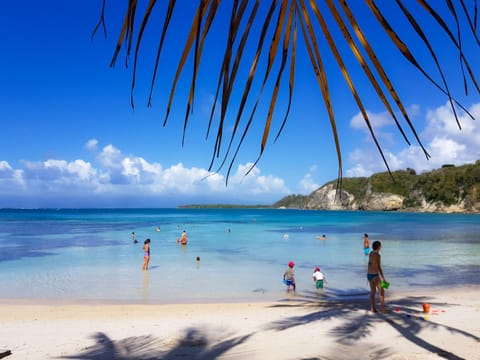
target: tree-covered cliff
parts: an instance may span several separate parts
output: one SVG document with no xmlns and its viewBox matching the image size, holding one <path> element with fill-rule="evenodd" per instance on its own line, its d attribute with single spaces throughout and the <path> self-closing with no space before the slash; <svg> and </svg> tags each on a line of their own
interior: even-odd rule
<svg viewBox="0 0 480 360">
<path fill-rule="evenodd" d="M 387 172 L 373 174 L 371 177 L 343 178 L 341 190 L 337 192 L 335 180 L 327 183 L 309 195 L 290 195 L 273 204 L 274 207 L 299 208 L 303 209 L 358 210 L 397 210 L 443 212 L 480 212 L 480 160 L 473 164 L 460 166 L 444 165 L 442 168 L 420 174 L 411 169 L 395 171 L 391 175 Z"/>
</svg>

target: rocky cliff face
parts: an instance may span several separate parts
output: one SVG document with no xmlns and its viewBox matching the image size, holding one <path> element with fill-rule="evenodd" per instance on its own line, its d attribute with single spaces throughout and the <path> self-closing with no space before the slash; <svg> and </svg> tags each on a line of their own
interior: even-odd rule
<svg viewBox="0 0 480 360">
<path fill-rule="evenodd" d="M 307 209 L 330 210 L 347 210 L 354 209 L 358 207 L 355 201 L 355 197 L 346 191 L 342 190 L 337 192 L 335 185 L 329 184 L 318 189 L 310 195 L 310 199 L 307 203 L 306 207 Z"/>
<path fill-rule="evenodd" d="M 480 209 L 480 204 L 477 204 L 474 208 L 465 206 L 465 202 L 463 201 L 457 204 L 448 206 L 438 203 L 427 202 L 421 194 L 417 194 L 419 205 L 412 208 L 407 207 L 403 204 L 405 199 L 402 195 L 387 193 L 377 193 L 368 191 L 366 197 L 358 201 L 355 196 L 344 190 L 337 192 L 336 188 L 334 184 L 328 184 L 313 192 L 309 197 L 310 198 L 305 207 L 308 209 L 323 210 L 355 210 L 378 211 L 392 211 L 405 210 L 421 212 L 434 212 L 457 213 L 473 211 Z"/>
<path fill-rule="evenodd" d="M 370 193 L 367 198 L 361 201 L 357 201 L 354 196 L 345 190 L 337 191 L 335 185 L 329 184 L 320 188 L 310 195 L 310 200 L 306 206 L 308 209 L 331 210 L 360 210 L 383 211 L 390 211 L 402 209 L 404 197 L 395 194 L 377 193 Z"/>
<path fill-rule="evenodd" d="M 289 195 L 272 205 L 278 207 L 304 209 L 337 210 L 403 211 L 420 212 L 442 212 L 446 213 L 461 212 L 480 213 L 480 159 L 473 164 L 467 164 L 459 166 L 445 165 L 438 169 L 418 174 L 412 169 L 398 170 L 392 173 L 385 172 L 373 174 L 369 177 L 363 177 L 343 178 L 342 183 L 342 189 L 337 191 L 336 182 L 329 182 L 308 195 Z"/>
</svg>

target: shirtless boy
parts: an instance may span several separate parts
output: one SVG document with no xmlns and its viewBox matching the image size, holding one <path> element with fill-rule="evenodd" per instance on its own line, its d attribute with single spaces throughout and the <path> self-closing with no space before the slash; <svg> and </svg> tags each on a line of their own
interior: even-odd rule
<svg viewBox="0 0 480 360">
<path fill-rule="evenodd" d="M 384 290 L 381 286 L 381 281 L 386 281 L 382 270 L 380 253 L 381 245 L 380 241 L 374 241 L 372 247 L 373 251 L 369 254 L 369 258 L 367 274 L 367 278 L 370 285 L 370 297 L 371 311 L 375 313 L 377 312 L 375 304 L 375 297 L 377 288 L 379 292 L 380 303 L 382 312 L 385 313 L 387 312 L 385 307 L 384 300 Z"/>
</svg>

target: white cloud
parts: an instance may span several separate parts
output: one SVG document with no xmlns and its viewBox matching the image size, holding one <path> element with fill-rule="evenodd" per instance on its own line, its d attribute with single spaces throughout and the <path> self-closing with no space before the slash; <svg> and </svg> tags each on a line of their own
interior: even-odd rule
<svg viewBox="0 0 480 360">
<path fill-rule="evenodd" d="M 11 193 L 11 188 L 21 189 L 24 185 L 23 180 L 23 174 L 22 170 L 16 170 L 12 168 L 8 162 L 4 161 L 0 161 L 0 194 L 5 193 Z"/>
<path fill-rule="evenodd" d="M 314 175 L 319 167 L 316 165 L 311 165 L 313 166 L 310 166 L 309 170 L 303 177 L 299 182 L 298 186 L 299 190 L 299 193 L 304 194 L 309 194 L 319 188 L 321 185 L 315 182 L 314 177 Z"/>
<path fill-rule="evenodd" d="M 272 202 L 289 193 L 283 179 L 270 175 L 263 175 L 258 167 L 252 167 L 252 163 L 239 165 L 229 178 L 227 188 L 224 175 L 210 172 L 202 168 L 186 167 L 181 162 L 164 169 L 160 163 L 150 162 L 141 157 L 126 156 L 117 148 L 111 144 L 104 147 L 97 157 L 97 161 L 95 165 L 80 159 L 72 161 L 51 159 L 41 162 L 22 161 L 23 169 L 14 169 L 5 161 L 0 161 L 0 195 L 20 194 L 31 197 L 47 198 L 63 195 L 64 203 L 56 206 L 66 206 L 68 198 L 84 198 L 93 201 L 103 198 L 118 198 L 127 197 L 134 202 L 136 198 L 178 199 L 179 202 L 188 202 L 189 197 L 220 202 L 226 199 L 239 203 L 259 203 Z M 2 204 L 2 198 L 0 198 L 0 207 L 9 205 Z M 96 146 L 98 142 L 88 141 Z M 128 206 L 136 206 L 130 202 Z M 250 168 L 250 173 L 245 175 Z"/>
<path fill-rule="evenodd" d="M 122 166 L 122 156 L 121 151 L 116 148 L 112 144 L 105 146 L 102 150 L 102 152 L 98 155 L 97 160 L 99 161 L 100 165 L 107 169 L 112 170 L 120 170 Z"/>
<path fill-rule="evenodd" d="M 383 142 L 389 144 L 393 144 L 394 140 L 392 133 L 385 131 L 385 128 L 389 128 L 393 126 L 396 126 L 394 121 L 388 112 L 383 112 L 378 114 L 367 111 L 368 118 L 371 126 L 377 138 L 382 138 Z M 371 135 L 370 130 L 367 126 L 362 114 L 359 113 L 353 117 L 350 122 L 350 125 L 353 129 L 362 131 L 365 135 L 365 139 L 364 143 L 371 143 Z"/>
<path fill-rule="evenodd" d="M 414 169 L 418 172 L 426 171 L 438 168 L 445 164 L 459 165 L 473 163 L 480 158 L 480 114 L 480 104 L 475 104 L 468 110 L 477 120 L 472 120 L 467 114 L 459 114 L 459 121 L 463 129 L 461 131 L 458 126 L 449 104 L 427 111 L 425 128 L 420 134 L 420 138 L 431 157 L 428 161 L 420 146 L 415 144 L 395 151 L 383 147 L 384 153 L 391 170 L 410 168 Z M 372 147 L 365 147 L 356 149 L 349 154 L 348 161 L 353 166 L 346 171 L 346 176 L 350 177 L 357 176 L 368 176 L 375 172 L 385 171 L 386 168 L 377 149 Z M 360 129 L 357 124 L 356 115 L 351 122 L 353 128 Z M 379 138 L 385 135 L 392 136 L 387 133 L 380 133 Z M 418 114 L 418 109 L 414 109 Z"/>
<path fill-rule="evenodd" d="M 0 161 L 0 178 L 2 178 L 10 175 L 13 171 L 12 167 L 10 166 L 8 162 L 4 161 Z"/>
<path fill-rule="evenodd" d="M 388 112 L 385 112 L 377 114 L 366 111 L 371 125 L 375 131 L 381 128 L 392 125 L 394 121 Z M 369 133 L 368 127 L 362 114 L 359 113 L 353 117 L 350 122 L 350 126 L 355 129 L 362 130 Z"/>
<path fill-rule="evenodd" d="M 85 144 L 85 148 L 91 151 L 96 151 L 98 146 L 98 140 L 96 139 L 91 139 Z"/>
<path fill-rule="evenodd" d="M 319 188 L 320 186 L 322 186 L 315 182 L 311 173 L 307 173 L 300 181 L 299 183 L 300 191 L 302 194 L 309 194 Z"/>
</svg>

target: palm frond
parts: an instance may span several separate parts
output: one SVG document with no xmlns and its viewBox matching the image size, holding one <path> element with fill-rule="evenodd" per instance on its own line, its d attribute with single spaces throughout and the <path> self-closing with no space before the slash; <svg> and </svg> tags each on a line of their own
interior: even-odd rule
<svg viewBox="0 0 480 360">
<path fill-rule="evenodd" d="M 134 103 L 133 94 L 135 86 L 136 77 L 137 63 L 139 50 L 141 42 L 144 32 L 146 26 L 149 18 L 156 3 L 156 0 L 150 0 L 149 4 L 145 12 L 140 28 L 138 36 L 136 43 L 134 58 L 134 62 L 132 79 L 131 88 L 131 105 L 134 109 Z"/>
<path fill-rule="evenodd" d="M 381 63 L 380 63 L 376 54 L 363 32 L 346 2 L 342 2 L 341 5 L 358 39 L 367 53 L 370 60 L 373 64 L 377 73 L 380 77 L 383 83 L 386 88 L 404 117 L 412 132 L 427 158 L 428 159 L 429 155 L 422 143 L 408 115 L 407 111 L 394 87 Z M 410 145 L 410 142 L 398 121 L 392 108 L 384 95 L 379 93 L 379 97 L 383 100 L 385 106 L 391 115 L 397 126 L 397 127 L 403 136 L 406 142 Z M 331 1 L 329 1 L 330 6 Z"/>
<path fill-rule="evenodd" d="M 153 91 L 154 86 L 158 69 L 158 67 L 163 46 L 167 32 L 168 27 L 170 23 L 176 2 L 175 0 L 170 0 L 163 25 L 160 39 L 159 44 L 157 49 L 157 53 L 155 61 L 154 69 L 152 77 L 149 96 L 148 101 L 148 107 L 151 107 L 152 103 L 151 104 L 152 99 Z"/>
<path fill-rule="evenodd" d="M 215 171 L 220 171 L 228 160 L 227 179 L 254 122 L 258 120 L 257 111 L 262 101 L 267 97 L 265 89 L 272 85 L 261 136 L 259 153 L 248 173 L 255 167 L 267 148 L 272 130 L 277 125 L 275 142 L 284 130 L 294 103 L 298 45 L 297 32 L 299 27 L 302 35 L 301 39 L 325 108 L 338 159 L 339 180 L 342 176 L 342 156 L 335 112 L 336 98 L 332 98 L 329 85 L 334 79 L 325 56 L 332 56 L 361 115 L 388 170 L 389 166 L 367 112 L 367 106 L 372 99 L 363 100 L 358 81 L 360 69 L 382 105 L 386 109 L 406 143 L 411 144 L 404 127 L 410 131 L 428 159 L 430 157 L 392 79 L 391 73 L 378 57 L 378 49 L 385 44 L 367 40 L 367 33 L 360 27 L 361 16 L 369 16 L 376 21 L 376 26 L 387 35 L 384 39 L 391 45 L 430 83 L 447 99 L 460 129 L 458 109 L 473 118 L 466 108 L 456 99 L 438 53 L 446 48 L 436 49 L 430 39 L 427 27 L 435 24 L 453 49 L 447 54 L 457 57 L 465 95 L 469 94 L 470 81 L 476 94 L 480 93 L 477 67 L 472 65 L 470 54 L 477 54 L 480 43 L 478 32 L 478 1 L 449 0 L 441 1 L 417 0 L 416 4 L 399 0 L 393 2 L 357 1 L 273 0 L 267 3 L 259 0 L 191 0 L 181 5 L 196 7 L 170 86 L 163 125 L 167 124 L 179 81 L 189 58 L 194 58 L 185 110 L 182 141 L 184 145 L 190 116 L 193 112 L 197 83 L 202 72 L 201 60 L 211 51 L 222 55 L 214 91 L 215 95 L 206 124 L 206 139 L 213 130 L 215 138 L 209 170 L 219 161 Z M 152 27 L 152 14 L 156 11 L 164 12 L 163 24 L 158 31 L 160 35 L 152 74 L 148 103 L 151 107 L 162 54 L 165 50 L 166 39 L 172 32 L 171 21 L 174 16 L 185 16 L 185 11 L 173 11 L 179 1 L 158 2 L 150 0 L 143 11 L 143 17 L 137 29 L 135 19 L 139 6 L 139 0 L 129 0 L 110 64 L 114 66 L 125 43 L 127 67 L 131 49 L 135 47 L 131 91 L 131 106 L 135 107 L 133 95 L 138 74 L 139 53 L 147 26 Z M 206 49 L 208 39 L 217 23 L 223 24 L 224 29 L 220 29 L 225 41 L 215 41 L 214 49 Z M 106 0 L 102 0 L 102 7 L 100 17 L 92 32 L 92 39 L 102 26 L 106 37 L 105 14 L 107 10 Z M 288 86 L 288 93 L 284 113 L 276 115 L 282 90 Z M 419 60 L 416 54 L 418 47 L 425 48 L 431 58 Z M 243 84 L 239 84 L 238 78 L 242 67 L 247 69 Z M 409 46 L 405 40 L 407 35 L 416 39 L 415 46 Z M 399 7 L 394 18 L 385 8 Z M 470 41 L 467 48 L 465 40 L 467 35 L 473 39 L 473 49 Z M 238 94 L 238 102 L 232 105 L 233 93 Z M 404 21 L 401 27 L 394 25 L 400 17 Z M 219 118 L 216 128 L 212 129 L 217 112 Z M 222 6 L 231 7 L 230 11 L 221 11 Z M 353 55 L 353 65 L 346 58 Z M 287 73 L 288 85 L 282 83 Z M 226 121 L 232 121 L 232 126 L 226 127 Z M 433 65 L 435 74 L 429 73 Z M 224 18 L 217 22 L 220 13 Z"/>
<path fill-rule="evenodd" d="M 198 39 L 201 27 L 201 22 L 203 18 L 205 10 L 206 2 L 202 0 L 197 8 L 195 16 L 183 50 L 181 58 L 179 62 L 171 88 L 167 107 L 163 125 L 165 126 L 168 120 L 175 91 L 180 75 L 186 62 L 191 49 L 194 42 L 197 38 L 197 44 L 195 47 L 195 53 L 199 52 L 198 51 Z M 185 118 L 184 127 L 184 134 L 182 140 L 182 144 L 183 144 L 187 122 L 188 120 L 189 107 L 187 104 L 187 114 Z"/>
<path fill-rule="evenodd" d="M 225 117 L 239 67 L 250 31 L 252 25 L 257 14 L 259 4 L 259 0 L 257 0 L 251 11 L 247 21 L 247 25 L 244 31 L 237 49 L 234 62 L 230 71 L 230 63 L 233 55 L 234 43 L 240 28 L 240 22 L 248 4 L 248 0 L 243 0 L 237 11 L 237 6 L 232 7 L 232 12 L 229 31 L 228 41 L 219 77 L 216 93 L 210 116 L 208 129 L 210 128 L 214 115 L 214 113 L 220 90 L 220 85 L 223 83 L 220 119 L 218 127 L 216 141 L 209 169 L 209 172 L 213 166 L 214 160 L 220 156 L 222 139 L 223 135 Z M 220 168 L 224 165 L 225 159 L 228 155 L 228 151 L 219 167 Z M 235 127 L 233 133 L 237 132 Z M 208 138 L 208 130 L 207 135 Z"/>
<path fill-rule="evenodd" d="M 102 6 L 101 13 L 99 19 L 92 32 L 91 37 L 92 41 L 95 36 L 96 33 L 100 27 L 102 27 L 105 39 L 107 37 L 107 33 L 105 21 L 105 14 L 106 0 L 102 0 Z"/>
<path fill-rule="evenodd" d="M 471 81 L 473 82 L 478 92 L 480 92 L 480 88 L 469 63 L 462 50 L 462 46 L 460 40 L 460 33 L 457 21 L 457 35 L 459 39 L 458 42 L 450 29 L 441 16 L 428 4 L 426 0 L 419 0 L 420 5 L 422 5 L 431 16 L 436 20 L 439 25 L 449 37 L 453 44 L 459 49 L 460 63 L 461 69 L 464 85 L 465 92 L 468 96 L 468 87 L 463 66 L 465 65 L 470 76 Z M 463 8 L 466 12 L 466 9 L 462 1 Z M 468 18 L 469 17 L 467 12 L 466 14 Z M 471 24 L 471 19 L 469 19 L 469 20 Z"/>
<path fill-rule="evenodd" d="M 422 40 L 427 47 L 439 71 L 446 93 L 459 128 L 461 127 L 455 107 L 453 103 L 453 99 L 441 65 L 435 52 L 426 35 L 419 24 L 414 17 L 403 4 L 401 0 L 396 0 L 397 3 L 418 35 Z M 455 19 L 458 25 L 458 19 L 452 6 L 448 6 L 454 15 Z M 447 3 L 451 4 L 451 0 L 447 0 Z"/>
<path fill-rule="evenodd" d="M 311 62 L 316 78 L 321 90 L 321 94 L 328 114 L 336 148 L 339 172 L 338 180 L 342 179 L 342 156 L 335 118 L 325 69 L 323 64 L 322 57 L 320 54 L 319 47 L 308 11 L 303 0 L 300 0 L 300 7 L 299 12 L 302 16 L 300 22 L 303 35 Z M 310 41 L 312 42 L 310 47 Z"/>
</svg>

